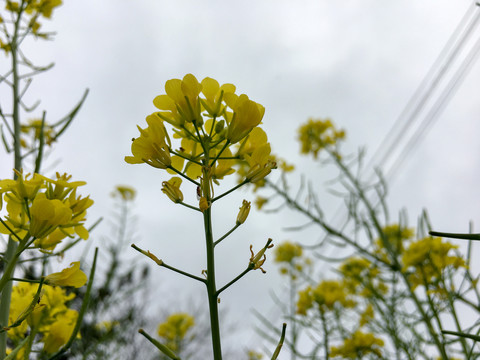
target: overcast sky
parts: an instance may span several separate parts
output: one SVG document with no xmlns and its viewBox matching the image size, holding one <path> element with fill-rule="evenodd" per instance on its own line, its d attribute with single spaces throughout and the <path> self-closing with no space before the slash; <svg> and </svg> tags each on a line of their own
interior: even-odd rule
<svg viewBox="0 0 480 360">
<path fill-rule="evenodd" d="M 183 207 L 176 207 L 160 191 L 162 181 L 170 177 L 148 166 L 124 164 L 123 157 L 130 154 L 131 138 L 139 135 L 135 125 L 145 126 L 145 116 L 155 111 L 151 100 L 164 92 L 164 81 L 192 73 L 200 80 L 207 76 L 236 85 L 237 91 L 264 105 L 266 112 L 263 122 L 274 152 L 297 164 L 297 173 L 292 176 L 292 183 L 303 173 L 314 183 L 324 170 L 299 154 L 295 130 L 309 117 L 329 117 L 348 131 L 347 149 L 352 151 L 365 145 L 371 155 L 379 145 L 471 4 L 469 0 L 340 1 L 310 0 L 295 1 L 277 0 L 209 1 L 87 0 L 79 1 L 65 0 L 47 27 L 58 32 L 55 42 L 39 41 L 31 45 L 30 55 L 41 63 L 56 62 L 53 70 L 35 80 L 31 90 L 32 99 L 40 97 L 50 121 L 60 117 L 78 101 L 87 87 L 90 93 L 77 119 L 57 146 L 58 152 L 49 160 L 62 159 L 55 170 L 68 172 L 89 183 L 84 189 L 96 202 L 89 216 L 90 221 L 111 211 L 110 191 L 117 184 L 128 184 L 139 190 L 135 211 L 139 218 L 137 245 L 149 249 L 166 262 L 198 274 L 205 266 L 202 221 Z M 466 231 L 469 219 L 480 224 L 479 150 L 479 100 L 480 66 L 476 63 L 447 107 L 392 179 L 390 190 L 392 214 L 404 207 L 409 211 L 411 225 L 424 207 L 429 210 L 434 228 L 447 231 Z M 268 217 L 253 210 L 247 222 L 218 252 L 219 284 L 224 283 L 244 269 L 248 262 L 250 242 L 260 248 L 269 236 L 277 242 L 287 239 L 302 241 L 299 234 L 283 232 L 282 226 L 300 224 L 301 218 L 288 213 Z M 222 295 L 222 306 L 230 310 L 230 318 L 239 319 L 254 306 L 268 312 L 272 305 L 267 289 L 281 286 L 276 269 L 270 261 L 265 275 L 255 271 Z M 153 269 L 162 290 L 173 287 L 181 298 L 205 296 L 203 288 L 164 269 Z M 244 192 L 223 202 L 215 224 L 218 236 L 229 229 L 235 218 L 242 199 L 254 200 L 252 193 Z M 101 247 L 100 235 L 109 229 L 105 227 L 92 235 L 95 244 Z M 326 211 L 334 211 L 336 206 L 326 203 Z M 2 165 L 5 177 L 10 167 Z M 134 257 L 133 250 L 125 249 Z"/>
</svg>

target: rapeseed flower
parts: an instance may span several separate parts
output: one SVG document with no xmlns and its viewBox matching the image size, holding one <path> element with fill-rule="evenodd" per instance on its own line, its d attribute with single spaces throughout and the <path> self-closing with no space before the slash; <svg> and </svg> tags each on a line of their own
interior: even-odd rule
<svg viewBox="0 0 480 360">
<path fill-rule="evenodd" d="M 8 337 L 17 342 L 22 340 L 28 332 L 28 328 L 33 329 L 37 332 L 43 335 L 41 340 L 44 344 L 44 351 L 48 353 L 54 353 L 67 342 L 71 335 L 77 319 L 78 315 L 77 311 L 70 309 L 66 304 L 76 297 L 73 293 L 67 294 L 63 288 L 59 287 L 54 287 L 44 284 L 42 290 L 42 294 L 38 304 L 35 303 L 34 309 L 21 324 L 8 330 Z M 12 301 L 9 316 L 9 324 L 13 323 L 29 309 L 33 297 L 37 291 L 38 285 L 30 283 L 22 282 L 12 288 Z"/>
<path fill-rule="evenodd" d="M 430 284 L 432 286 L 440 286 L 439 279 L 440 281 L 445 271 L 450 268 L 455 269 L 466 266 L 465 260 L 460 256 L 450 253 L 459 247 L 438 237 L 426 237 L 410 244 L 403 254 L 402 258 L 403 270 L 409 273 L 409 278 L 414 289 L 420 285 Z M 442 289 L 446 291 L 451 289 Z"/>
<path fill-rule="evenodd" d="M 123 185 L 117 185 L 115 188 L 114 192 L 112 194 L 113 197 L 116 197 L 118 195 L 125 201 L 133 201 L 136 195 L 136 190 L 132 187 L 127 186 Z"/>
<path fill-rule="evenodd" d="M 131 148 L 133 156 L 126 156 L 125 159 L 126 163 L 135 164 L 146 163 L 151 166 L 161 169 L 165 169 L 171 166 L 171 161 L 170 152 L 168 142 L 169 142 L 168 135 L 161 119 L 153 115 L 149 115 L 146 119 L 148 126 L 145 130 L 138 126 L 141 136 L 133 140 Z"/>
<path fill-rule="evenodd" d="M 376 358 L 383 359 L 381 350 L 384 345 L 384 341 L 371 333 L 365 333 L 358 330 L 349 337 L 345 339 L 342 345 L 338 346 L 332 346 L 330 350 L 330 357 L 340 357 L 344 359 L 357 359 L 362 358 L 365 356 L 375 356 Z"/>
<path fill-rule="evenodd" d="M 330 119 L 321 120 L 323 119 L 314 120 L 310 118 L 307 123 L 301 126 L 298 131 L 299 135 L 299 140 L 301 144 L 301 154 L 307 154 L 312 153 L 315 159 L 320 151 L 334 146 L 341 140 L 345 138 L 345 130 L 337 130 Z"/>
<path fill-rule="evenodd" d="M 266 109 L 261 105 L 249 99 L 247 95 L 243 94 L 239 96 L 232 93 L 227 93 L 225 96 L 225 100 L 228 105 L 233 111 L 233 115 L 229 123 L 227 134 L 226 136 L 230 143 L 234 144 L 243 139 L 254 128 L 259 125 L 263 118 Z"/>
<path fill-rule="evenodd" d="M 274 251 L 275 256 L 274 261 L 277 262 L 283 262 L 290 263 L 296 258 L 301 258 L 303 251 L 301 245 L 288 241 L 284 241 L 276 247 L 275 252 Z"/>
<path fill-rule="evenodd" d="M 186 339 L 187 335 L 191 330 L 195 324 L 195 320 L 194 317 L 186 313 L 174 313 L 167 318 L 165 322 L 160 324 L 157 331 L 158 335 L 165 340 L 168 348 L 173 351 L 179 351 L 181 347 L 182 341 Z"/>
<path fill-rule="evenodd" d="M 183 180 L 178 177 L 173 177 L 168 181 L 164 181 L 162 184 L 162 192 L 168 196 L 174 203 L 178 203 L 183 201 L 184 198 L 180 188 L 182 181 Z"/>
<path fill-rule="evenodd" d="M 80 262 L 72 262 L 69 268 L 64 269 L 60 272 L 50 274 L 45 277 L 45 283 L 50 285 L 63 286 L 71 286 L 77 288 L 82 287 L 87 281 L 87 277 L 84 272 L 80 270 Z"/>
</svg>

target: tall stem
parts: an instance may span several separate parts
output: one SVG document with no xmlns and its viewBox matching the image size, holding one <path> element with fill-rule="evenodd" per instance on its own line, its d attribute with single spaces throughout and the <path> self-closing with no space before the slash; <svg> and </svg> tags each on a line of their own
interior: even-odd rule
<svg viewBox="0 0 480 360">
<path fill-rule="evenodd" d="M 211 208 L 204 211 L 204 223 L 206 239 L 207 263 L 207 281 L 206 283 L 208 295 L 209 309 L 210 315 L 211 331 L 213 350 L 215 360 L 222 360 L 220 331 L 219 326 L 218 303 L 218 297 L 216 288 L 215 275 L 214 247 L 211 218 Z"/>
<path fill-rule="evenodd" d="M 17 47 L 18 32 L 22 15 L 24 2 L 22 1 L 19 8 L 18 16 L 14 25 L 14 32 L 11 43 L 12 69 L 12 113 L 14 133 L 14 169 L 20 170 L 22 166 L 22 161 L 20 149 L 20 127 L 19 104 L 19 77 L 18 70 Z M 0 327 L 7 326 L 8 322 L 12 289 L 12 281 L 8 281 L 5 285 L 0 296 Z M 9 277 L 13 275 L 14 267 L 9 266 L 11 262 L 17 260 L 14 259 L 18 243 L 10 236 L 8 242 L 4 260 L 4 269 L 11 268 L 11 274 L 3 274 L 3 276 Z M 7 332 L 0 333 L 0 357 L 4 357 L 6 353 Z M 14 179 L 18 176 L 14 173 Z"/>
<path fill-rule="evenodd" d="M 211 203 L 212 196 L 210 188 L 210 179 L 209 154 L 209 149 L 206 149 L 204 162 L 203 173 L 202 192 L 208 203 L 209 207 L 203 211 L 204 221 L 204 227 L 206 242 L 207 264 L 207 279 L 206 284 L 207 288 L 208 298 L 210 317 L 211 331 L 214 360 L 222 360 L 221 343 L 218 309 L 218 295 L 216 287 L 215 274 L 215 260 L 214 247 L 215 245 L 213 237 L 211 213 L 212 201 Z"/>
</svg>

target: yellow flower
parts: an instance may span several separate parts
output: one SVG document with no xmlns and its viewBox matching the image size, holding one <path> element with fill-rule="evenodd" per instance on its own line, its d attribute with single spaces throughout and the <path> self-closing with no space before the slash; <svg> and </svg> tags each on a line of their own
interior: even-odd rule
<svg viewBox="0 0 480 360">
<path fill-rule="evenodd" d="M 31 235 L 37 238 L 42 238 L 48 235 L 61 225 L 65 225 L 72 219 L 72 210 L 60 200 L 56 199 L 51 200 L 38 195 L 34 200 L 30 210 L 31 217 L 30 232 Z"/>
<path fill-rule="evenodd" d="M 297 308 L 297 313 L 301 315 L 306 315 L 307 311 L 313 306 L 313 300 L 312 289 L 309 285 L 306 289 L 299 291 L 298 295 Z"/>
<path fill-rule="evenodd" d="M 42 340 L 48 350 L 61 346 L 67 341 L 71 334 L 62 323 L 71 324 L 72 330 L 77 317 L 77 312 L 68 308 L 65 304 L 75 298 L 73 292 L 67 295 L 64 289 L 58 287 L 54 287 L 44 284 L 39 302 L 27 318 L 27 321 L 23 321 L 18 327 L 11 328 L 8 332 L 8 336 L 15 341 L 23 339 L 28 331 L 28 325 L 43 335 Z M 28 310 L 33 297 L 37 291 L 38 285 L 36 284 L 22 282 L 12 288 L 12 300 L 9 315 L 9 324 L 13 323 L 23 314 Z"/>
<path fill-rule="evenodd" d="M 42 341 L 44 342 L 44 351 L 49 354 L 55 353 L 64 345 L 65 345 L 70 338 L 74 329 L 78 316 L 77 311 L 69 309 L 67 309 L 61 316 L 57 316 L 56 319 L 49 327 L 45 337 Z"/>
<path fill-rule="evenodd" d="M 313 301 L 319 306 L 320 311 L 333 310 L 336 305 L 339 305 L 346 308 L 351 308 L 355 306 L 355 302 L 351 299 L 345 288 L 344 284 L 339 281 L 333 280 L 324 280 L 318 284 L 317 287 L 312 290 Z"/>
<path fill-rule="evenodd" d="M 153 102 L 155 106 L 161 110 L 166 110 L 170 112 L 162 112 L 158 114 L 162 119 L 177 127 L 183 126 L 185 122 L 190 123 L 194 122 L 201 125 L 202 121 L 201 112 L 201 105 L 198 96 L 202 88 L 202 86 L 192 74 L 188 74 L 184 76 L 183 80 L 177 79 L 168 80 L 165 85 L 165 90 L 168 95 L 161 95 L 156 97 Z"/>
<path fill-rule="evenodd" d="M 341 357 L 344 359 L 358 359 L 371 354 L 383 359 L 381 349 L 384 345 L 384 341 L 381 339 L 376 337 L 371 333 L 364 333 L 358 330 L 352 334 L 350 338 L 345 339 L 343 344 L 339 346 L 331 346 L 330 353 L 331 357 Z"/>
<path fill-rule="evenodd" d="M 60 6 L 63 2 L 60 0 L 30 0 L 25 10 L 28 14 L 32 14 L 35 18 L 39 14 L 46 18 L 50 18 L 52 14 L 54 8 Z"/>
<path fill-rule="evenodd" d="M 151 166 L 162 169 L 168 168 L 171 164 L 171 160 L 169 147 L 167 144 L 168 138 L 166 130 L 161 119 L 154 115 L 149 115 L 146 119 L 148 126 L 145 130 L 138 127 L 141 134 L 140 137 L 133 140 L 131 149 L 133 156 L 126 156 L 125 161 L 130 164 L 135 164 L 146 163 Z"/>
<path fill-rule="evenodd" d="M 67 231 L 57 228 L 52 232 L 48 235 L 42 238 L 38 239 L 35 240 L 34 243 L 37 248 L 42 249 L 39 251 L 48 252 L 53 251 L 58 244 L 66 237 L 67 237 Z"/>
<path fill-rule="evenodd" d="M 264 115 L 265 109 L 263 106 L 249 99 L 247 95 L 243 94 L 239 96 L 232 93 L 227 93 L 225 96 L 225 100 L 229 107 L 234 111 L 233 116 L 229 124 L 227 134 L 227 139 L 233 144 L 234 144 L 241 140 L 254 128 L 259 125 Z"/>
<path fill-rule="evenodd" d="M 382 231 L 387 240 L 388 244 L 396 254 L 401 254 L 404 250 L 406 241 L 411 239 L 414 235 L 414 229 L 405 227 L 402 227 L 398 224 L 393 224 L 383 227 Z M 381 238 L 376 240 L 376 244 L 378 248 L 377 252 L 384 255 L 382 257 L 386 259 L 386 247 Z"/>
<path fill-rule="evenodd" d="M 253 350 L 249 350 L 247 354 L 248 358 L 248 360 L 261 360 L 263 357 L 264 356 L 260 353 Z"/>
<path fill-rule="evenodd" d="M 296 258 L 302 256 L 303 249 L 299 244 L 293 243 L 289 241 L 285 241 L 276 247 L 275 252 L 275 257 L 274 262 L 283 262 L 290 263 Z"/>
<path fill-rule="evenodd" d="M 224 94 L 229 93 L 234 93 L 236 89 L 234 85 L 230 84 L 224 84 L 220 87 L 218 82 L 214 79 L 207 77 L 201 81 L 202 88 L 202 92 L 206 99 L 200 99 L 203 106 L 209 115 L 213 117 L 217 116 L 224 111 L 224 107 L 222 106 L 222 102 Z"/>
<path fill-rule="evenodd" d="M 45 180 L 47 187 L 46 193 L 46 197 L 50 199 L 55 199 L 64 200 L 68 194 L 72 191 L 76 190 L 77 187 L 82 186 L 87 183 L 83 181 L 77 181 L 69 182 L 72 176 L 65 173 L 62 175 L 57 172 L 56 175 L 57 180 L 53 180 L 44 176 L 38 175 Z"/>
<path fill-rule="evenodd" d="M 365 310 L 361 315 L 359 323 L 361 327 L 369 323 L 374 317 L 374 312 L 373 305 L 369 303 Z"/>
<path fill-rule="evenodd" d="M 231 167 L 235 165 L 235 160 L 231 159 L 222 159 L 221 157 L 233 157 L 231 152 L 228 148 L 223 151 L 222 156 L 217 160 L 213 167 L 213 171 L 212 175 L 214 180 L 221 179 L 223 179 L 225 175 L 226 176 L 235 172 L 235 170 Z M 210 156 L 214 157 L 213 155 Z"/>
<path fill-rule="evenodd" d="M 98 330 L 103 333 L 108 333 L 110 332 L 116 327 L 120 324 L 118 321 L 103 321 L 101 322 L 96 324 L 95 327 Z"/>
<path fill-rule="evenodd" d="M 249 164 L 250 168 L 246 175 L 246 179 L 252 183 L 256 183 L 262 180 L 270 173 L 272 169 L 276 168 L 276 163 L 270 160 L 270 155 L 271 149 L 269 143 L 265 143 L 254 150 L 251 156 L 245 154 L 245 158 Z"/>
<path fill-rule="evenodd" d="M 1 193 L 9 193 L 15 197 L 16 201 L 22 203 L 27 200 L 33 200 L 38 192 L 42 187 L 45 187 L 43 178 L 38 174 L 34 174 L 32 178 L 30 178 L 30 174 L 23 175 L 23 173 L 16 171 L 17 175 L 18 176 L 16 180 L 9 179 L 1 180 L 0 183 Z"/>
<path fill-rule="evenodd" d="M 427 237 L 412 243 L 404 252 L 402 257 L 403 271 L 407 271 L 409 268 L 413 268 L 414 272 L 410 274 L 409 278 L 412 283 L 413 288 L 419 285 L 424 285 L 429 284 L 433 286 L 441 286 L 441 282 L 435 281 L 440 279 L 445 269 L 449 267 L 456 269 L 466 266 L 463 258 L 459 256 L 449 253 L 458 247 L 438 237 Z"/>
<path fill-rule="evenodd" d="M 16 241 L 18 241 L 18 238 L 23 239 L 27 234 L 29 226 L 28 225 L 28 218 L 23 205 L 20 201 L 19 203 L 16 198 L 10 194 L 5 195 L 8 201 L 6 208 L 8 215 L 5 222 L 7 224 L 0 223 L 0 233 L 5 234 L 11 235 L 9 228 L 17 235 L 11 237 Z"/>
<path fill-rule="evenodd" d="M 135 189 L 131 187 L 122 185 L 117 185 L 112 195 L 114 197 L 118 195 L 125 201 L 131 201 L 135 199 L 136 193 Z"/>
<path fill-rule="evenodd" d="M 180 186 L 182 182 L 182 179 L 178 177 L 173 177 L 168 181 L 164 181 L 162 184 L 162 192 L 168 196 L 174 203 L 178 203 L 183 201 L 184 197 L 183 198 L 183 194 L 180 189 Z"/>
<path fill-rule="evenodd" d="M 21 125 L 21 132 L 28 134 L 30 133 L 34 140 L 40 140 L 41 135 L 43 131 L 44 142 L 50 146 L 56 139 L 56 134 L 54 128 L 50 125 L 46 123 L 43 123 L 42 119 L 30 119 L 28 125 Z M 43 130 L 42 128 L 42 122 L 43 124 Z"/>
<path fill-rule="evenodd" d="M 72 262 L 69 268 L 64 269 L 60 272 L 51 274 L 45 277 L 45 283 L 50 285 L 61 286 L 72 286 L 78 288 L 84 285 L 87 281 L 87 276 L 80 269 L 80 262 Z"/>
<path fill-rule="evenodd" d="M 160 324 L 157 331 L 158 335 L 167 341 L 167 346 L 173 351 L 179 351 L 178 347 L 182 340 L 184 340 L 189 332 L 195 324 L 194 317 L 186 313 L 174 313 L 167 318 L 165 322 Z"/>
<path fill-rule="evenodd" d="M 268 203 L 269 199 L 261 196 L 257 196 L 255 200 L 255 205 L 256 205 L 258 210 L 261 210 L 266 203 Z"/>
<path fill-rule="evenodd" d="M 340 140 L 345 139 L 345 131 L 336 129 L 330 119 L 320 120 L 309 119 L 307 123 L 301 126 L 298 131 L 299 135 L 299 140 L 301 144 L 301 153 L 304 154 L 312 153 L 316 159 L 320 150 L 333 146 Z"/>
</svg>

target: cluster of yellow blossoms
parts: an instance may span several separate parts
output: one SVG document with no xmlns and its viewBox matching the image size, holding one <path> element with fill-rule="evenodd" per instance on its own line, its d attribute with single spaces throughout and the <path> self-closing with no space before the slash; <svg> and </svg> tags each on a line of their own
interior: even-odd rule
<svg viewBox="0 0 480 360">
<path fill-rule="evenodd" d="M 343 344 L 339 346 L 332 346 L 330 355 L 332 358 L 339 357 L 343 359 L 360 359 L 367 356 L 376 358 L 383 359 L 381 349 L 384 345 L 384 341 L 381 339 L 374 336 L 374 334 L 361 332 L 362 331 L 355 331 L 351 337 L 345 339 Z"/>
<path fill-rule="evenodd" d="M 321 313 L 334 310 L 334 309 L 339 307 L 346 308 L 350 308 L 355 307 L 356 303 L 348 292 L 344 285 L 341 281 L 333 280 L 323 280 L 315 287 L 310 286 L 299 292 L 299 299 L 297 305 L 297 314 L 306 315 L 307 310 L 311 308 L 315 305 Z"/>
<path fill-rule="evenodd" d="M 320 150 L 332 148 L 341 140 L 345 139 L 345 130 L 337 130 L 330 119 L 321 120 L 323 119 L 313 120 L 315 119 L 309 119 L 307 123 L 301 126 L 298 131 L 299 135 L 298 138 L 301 144 L 301 154 L 307 154 L 312 153 L 315 159 L 317 158 Z M 335 149 L 333 153 L 339 156 Z"/>
<path fill-rule="evenodd" d="M 12 301 L 9 316 L 9 324 L 13 324 L 26 315 L 26 319 L 17 326 L 9 329 L 8 334 L 9 338 L 15 343 L 19 342 L 24 339 L 28 333 L 37 333 L 41 334 L 41 341 L 44 344 L 43 351 L 49 354 L 55 353 L 68 341 L 71 336 L 77 320 L 78 312 L 68 307 L 68 303 L 76 297 L 73 293 L 67 294 L 66 290 L 60 287 L 44 285 L 42 289 L 42 294 L 37 303 L 32 309 L 31 302 L 37 291 L 38 285 L 24 282 L 22 282 L 12 288 Z M 77 285 L 82 286 L 86 280 L 85 274 L 78 270 L 74 270 L 78 277 L 82 277 L 83 274 L 84 279 L 76 282 Z M 17 354 L 17 359 L 23 359 L 27 347 L 23 347 Z M 61 273 L 52 275 L 57 276 Z"/>
<path fill-rule="evenodd" d="M 113 196 L 111 197 L 117 197 L 119 196 L 125 202 L 134 200 L 136 195 L 136 191 L 133 187 L 123 185 L 119 185 L 115 187 L 115 188 L 111 195 Z"/>
<path fill-rule="evenodd" d="M 167 81 L 165 87 L 166 95 L 158 95 L 152 103 L 160 110 L 148 116 L 146 120 L 148 126 L 144 129 L 139 126 L 140 136 L 134 139 L 131 146 L 132 156 L 125 156 L 125 162 L 132 164 L 145 163 L 153 167 L 166 170 L 172 174 L 176 174 L 195 182 L 200 178 L 199 195 L 202 198 L 206 196 L 205 186 L 212 188 L 212 182 L 217 183 L 226 176 L 235 172 L 234 166 L 237 165 L 237 172 L 242 178 L 242 182 L 258 183 L 276 166 L 266 134 L 259 126 L 266 111 L 263 106 L 251 100 L 245 94 L 237 95 L 235 86 L 231 84 L 220 85 L 216 80 L 207 77 L 200 82 L 191 74 L 187 74 L 182 80 L 174 79 Z M 162 191 L 174 202 L 183 202 L 183 195 L 180 189 L 181 181 L 180 177 L 176 177 L 164 182 Z M 173 139 L 179 139 L 179 144 L 174 146 L 165 126 L 165 122 L 172 126 Z M 200 209 L 209 205 L 200 201 Z M 203 183 L 208 179 L 208 184 Z"/>
<path fill-rule="evenodd" d="M 294 243 L 290 241 L 284 241 L 275 248 L 274 256 L 275 255 L 274 262 L 282 264 L 279 270 L 281 274 L 286 275 L 288 274 L 293 280 L 297 279 L 298 273 L 305 271 L 305 267 L 311 266 L 311 259 L 303 257 L 303 250 L 302 246 L 297 243 Z"/>
<path fill-rule="evenodd" d="M 450 272 L 466 266 L 465 260 L 458 254 L 453 251 L 458 247 L 438 237 L 427 237 L 414 240 L 414 229 L 393 224 L 382 228 L 382 237 L 372 243 L 373 247 L 371 255 L 377 261 L 372 261 L 364 257 L 356 256 L 347 258 L 338 268 L 338 272 L 341 277 L 337 280 L 323 280 L 316 285 L 311 285 L 298 292 L 297 309 L 297 314 L 307 316 L 311 310 L 319 311 L 321 318 L 325 319 L 326 315 L 351 310 L 350 314 L 356 313 L 355 318 L 359 319 L 356 330 L 345 336 L 343 344 L 330 347 L 330 354 L 331 358 L 340 357 L 347 359 L 355 359 L 365 357 L 382 358 L 383 340 L 370 333 L 366 333 L 361 330 L 375 319 L 374 305 L 375 301 L 370 299 L 388 297 L 390 291 L 387 273 L 392 268 L 402 273 L 408 281 L 411 290 L 415 290 L 419 286 L 423 287 L 426 294 L 444 294 L 452 290 L 453 285 L 450 280 Z M 297 256 L 301 256 L 301 248 L 297 249 L 292 243 L 278 246 L 277 260 L 282 261 L 291 261 Z"/>
<path fill-rule="evenodd" d="M 195 324 L 194 317 L 186 313 L 174 313 L 167 318 L 165 322 L 160 324 L 157 331 L 158 335 L 166 341 L 166 344 L 170 350 L 175 351 L 173 352 L 181 351 L 181 347 L 183 340 L 185 340 L 189 332 Z"/>
<path fill-rule="evenodd" d="M 25 13 L 29 17 L 22 17 L 22 20 L 26 20 L 26 24 L 20 24 L 26 29 L 32 32 L 35 36 L 43 38 L 48 38 L 49 34 L 47 33 L 41 33 L 39 30 L 41 26 L 39 20 L 41 17 L 46 18 L 50 18 L 54 9 L 62 4 L 62 0 L 28 0 L 18 1 L 6 0 L 5 5 L 5 10 L 17 16 L 24 16 Z M 10 43 L 0 40 L 0 46 L 5 52 L 9 52 L 11 49 Z M 4 23 L 4 19 L 0 17 L 0 23 Z"/>
<path fill-rule="evenodd" d="M 384 239 L 377 239 L 375 245 L 375 252 L 379 258 L 388 263 L 392 264 L 390 257 L 394 256 L 402 268 L 401 271 L 407 274 L 413 290 L 419 286 L 428 286 L 430 291 L 441 293 L 452 289 L 445 289 L 443 282 L 445 271 L 453 270 L 466 266 L 465 260 L 459 255 L 452 252 L 459 247 L 449 242 L 437 237 L 427 237 L 416 240 L 412 239 L 414 235 L 414 230 L 410 228 L 401 227 L 397 224 L 387 226 L 383 229 Z"/>
<path fill-rule="evenodd" d="M 23 148 L 33 148 L 36 141 L 44 141 L 46 145 L 51 146 L 55 142 L 57 134 L 56 133 L 53 126 L 43 122 L 42 119 L 30 119 L 28 123 L 29 124 L 21 125 L 21 132 L 26 136 L 22 136 L 20 141 Z"/>
<path fill-rule="evenodd" d="M 71 176 L 57 173 L 55 180 L 35 173 L 30 179 L 30 174 L 24 175 L 19 172 L 16 180 L 6 179 L 0 181 L 0 210 L 5 201 L 8 215 L 0 223 L 0 233 L 11 235 L 14 240 L 26 241 L 32 237 L 34 246 L 43 251 L 53 251 L 58 244 L 66 237 L 71 237 L 75 234 L 83 239 L 87 239 L 89 235 L 85 227 L 83 226 L 87 209 L 94 203 L 90 198 L 77 195 L 77 188 L 86 182 L 78 181 L 70 182 Z"/>
<path fill-rule="evenodd" d="M 420 286 L 428 287 L 435 292 L 443 293 L 445 291 L 453 290 L 445 287 L 443 276 L 448 269 L 456 269 L 466 266 L 465 260 L 460 256 L 451 252 L 459 247 L 437 237 L 426 237 L 410 244 L 403 254 L 402 259 L 403 270 L 407 272 L 413 288 Z"/>
</svg>

